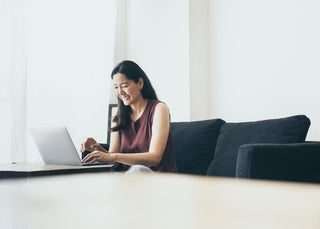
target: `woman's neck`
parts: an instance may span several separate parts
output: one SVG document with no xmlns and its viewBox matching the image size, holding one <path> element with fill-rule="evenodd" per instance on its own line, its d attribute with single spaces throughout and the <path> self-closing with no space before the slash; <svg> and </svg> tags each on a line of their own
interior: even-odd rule
<svg viewBox="0 0 320 229">
<path fill-rule="evenodd" d="M 140 101 L 133 105 L 131 105 L 131 112 L 132 120 L 134 121 L 136 120 L 141 116 L 147 105 L 148 101 L 147 99 L 141 99 Z"/>
</svg>

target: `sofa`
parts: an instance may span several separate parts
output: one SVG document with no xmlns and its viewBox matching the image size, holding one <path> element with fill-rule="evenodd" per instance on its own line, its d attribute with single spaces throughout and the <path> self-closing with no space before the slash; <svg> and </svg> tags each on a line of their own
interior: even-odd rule
<svg viewBox="0 0 320 229">
<path fill-rule="evenodd" d="M 248 122 L 239 122 L 235 123 L 227 122 L 222 119 L 213 119 L 197 121 L 183 122 L 171 122 L 171 130 L 173 138 L 175 158 L 177 163 L 178 173 L 185 174 L 239 178 L 305 182 L 320 183 L 320 142 L 313 142 L 305 141 L 309 129 L 310 123 L 309 118 L 304 115 L 296 115 L 288 117 Z"/>
<path fill-rule="evenodd" d="M 304 115 L 295 115 L 288 117 L 256 121 L 244 122 L 227 122 L 221 118 L 213 119 L 183 122 L 171 122 L 171 130 L 173 141 L 174 153 L 178 170 L 177 173 L 205 176 L 227 177 L 238 178 L 288 181 L 303 182 L 320 183 L 320 142 L 315 142 L 305 141 L 310 125 L 310 119 Z M 109 144 L 101 144 L 104 148 L 109 149 Z M 89 152 L 85 151 L 82 156 L 83 157 Z"/>
</svg>

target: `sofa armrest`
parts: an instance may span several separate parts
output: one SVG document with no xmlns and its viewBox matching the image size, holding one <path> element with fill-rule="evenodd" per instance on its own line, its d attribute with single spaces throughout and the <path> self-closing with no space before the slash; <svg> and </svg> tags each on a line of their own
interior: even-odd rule
<svg viewBox="0 0 320 229">
<path fill-rule="evenodd" d="M 320 183 L 320 142 L 305 142 L 303 143 L 279 144 L 248 144 L 240 146 L 237 160 L 236 171 L 236 177 L 241 178 L 264 179 L 271 180 L 294 181 Z"/>
</svg>

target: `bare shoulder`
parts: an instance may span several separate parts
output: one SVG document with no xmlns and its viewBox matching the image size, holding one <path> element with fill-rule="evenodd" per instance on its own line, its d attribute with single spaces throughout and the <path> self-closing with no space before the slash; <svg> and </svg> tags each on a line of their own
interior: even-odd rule
<svg viewBox="0 0 320 229">
<path fill-rule="evenodd" d="M 168 104 L 162 103 L 164 102 L 159 102 L 156 106 L 155 108 L 155 112 L 158 113 L 169 113 L 169 109 L 167 105 Z"/>
<path fill-rule="evenodd" d="M 170 123 L 170 115 L 168 106 L 164 103 L 163 102 L 159 102 L 155 107 L 154 115 L 153 120 L 153 127 L 159 128 L 159 130 L 168 130 Z"/>
</svg>

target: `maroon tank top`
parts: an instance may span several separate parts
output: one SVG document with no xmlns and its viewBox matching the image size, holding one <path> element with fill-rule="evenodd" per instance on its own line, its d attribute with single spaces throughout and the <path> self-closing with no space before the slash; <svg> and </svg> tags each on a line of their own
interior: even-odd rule
<svg viewBox="0 0 320 229">
<path fill-rule="evenodd" d="M 143 113 L 140 118 L 135 121 L 130 123 L 129 126 L 119 132 L 120 138 L 120 153 L 131 153 L 148 152 L 151 140 L 152 134 L 152 130 L 153 118 L 156 105 L 162 101 L 156 100 L 148 100 L 147 105 Z M 177 171 L 174 157 L 172 140 L 171 131 L 169 131 L 169 135 L 165 149 L 161 162 L 156 166 L 150 168 L 154 171 L 161 172 L 173 172 Z M 125 171 L 129 166 L 124 166 Z"/>
</svg>

